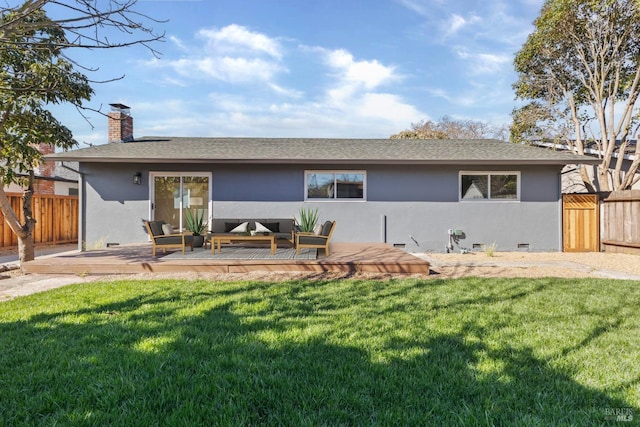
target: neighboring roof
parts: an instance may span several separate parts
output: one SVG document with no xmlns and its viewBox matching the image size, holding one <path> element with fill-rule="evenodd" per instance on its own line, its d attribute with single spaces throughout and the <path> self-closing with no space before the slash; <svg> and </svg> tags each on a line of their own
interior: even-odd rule
<svg viewBox="0 0 640 427">
<path fill-rule="evenodd" d="M 49 159 L 68 161 L 110 163 L 254 163 L 361 164 L 446 164 L 469 165 L 549 164 L 560 165 L 575 163 L 599 163 L 597 159 L 586 156 L 581 156 L 564 151 L 560 152 L 545 148 L 515 144 L 497 140 L 429 140 L 353 139 L 287 138 L 204 138 L 182 137 L 144 137 L 125 143 L 112 143 L 49 155 Z"/>
<path fill-rule="evenodd" d="M 78 170 L 78 162 L 67 163 L 65 164 L 68 168 L 62 166 L 61 162 L 56 162 L 54 172 L 54 176 L 43 176 L 35 169 L 34 179 L 48 180 L 60 182 L 64 182 L 77 183 L 79 178 L 78 173 L 73 171 Z M 30 174 L 22 172 L 15 170 L 16 175 L 23 177 L 28 177 Z M 72 170 L 67 169 L 71 168 Z"/>
<path fill-rule="evenodd" d="M 575 148 L 572 146 L 565 143 L 557 143 L 537 140 L 529 142 L 533 145 L 550 148 L 557 150 L 565 150 L 575 152 Z M 585 155 L 594 156 L 602 156 L 606 153 L 599 148 L 595 141 L 586 141 L 584 145 L 584 151 Z M 637 140 L 628 140 L 623 156 L 623 159 L 633 161 L 635 158 L 635 153 L 637 144 Z M 614 151 L 611 156 L 615 158 L 621 157 L 619 151 Z M 615 149 L 619 150 L 621 144 L 621 140 L 617 140 Z"/>
<path fill-rule="evenodd" d="M 78 182 L 79 176 L 77 172 L 76 172 L 79 168 L 78 162 L 64 163 L 64 167 L 62 162 L 56 162 L 55 170 L 55 174 L 57 178 L 61 181 L 74 182 Z"/>
</svg>

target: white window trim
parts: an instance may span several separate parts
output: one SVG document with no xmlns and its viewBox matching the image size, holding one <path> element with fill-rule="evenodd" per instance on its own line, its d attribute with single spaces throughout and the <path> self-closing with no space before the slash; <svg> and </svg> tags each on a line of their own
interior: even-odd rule
<svg viewBox="0 0 640 427">
<path fill-rule="evenodd" d="M 315 202 L 356 202 L 365 202 L 367 199 L 367 175 L 366 171 L 362 170 L 319 170 L 316 169 L 312 170 L 304 170 L 304 201 Z M 335 176 L 339 174 L 363 174 L 363 196 L 361 199 L 353 198 L 337 198 L 337 192 L 333 198 L 308 198 L 308 180 L 307 182 L 308 175 L 313 173 L 322 174 L 334 174 L 334 183 L 335 181 Z"/>
<path fill-rule="evenodd" d="M 521 171 L 506 171 L 494 170 L 488 171 L 484 171 L 460 171 L 459 173 L 457 190 L 458 194 L 458 198 L 460 202 L 471 203 L 479 203 L 484 202 L 495 203 L 499 202 L 508 203 L 516 203 L 521 201 Z M 464 199 L 462 196 L 462 175 L 517 175 L 517 191 L 515 199 L 488 198 L 484 199 Z M 490 191 L 490 184 L 489 189 Z"/>
</svg>

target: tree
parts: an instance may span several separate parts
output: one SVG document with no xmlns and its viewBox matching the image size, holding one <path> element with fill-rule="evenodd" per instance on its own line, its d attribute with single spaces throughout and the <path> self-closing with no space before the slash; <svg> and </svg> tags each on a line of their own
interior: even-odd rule
<svg viewBox="0 0 640 427">
<path fill-rule="evenodd" d="M 515 57 L 515 68 L 519 77 L 514 86 L 517 98 L 526 102 L 523 106 L 514 110 L 511 137 L 512 142 L 525 142 L 534 139 L 560 140 L 578 154 L 584 154 L 587 142 L 594 142 L 602 160 L 598 167 L 595 182 L 590 182 L 584 166 L 580 169 L 585 183 L 606 191 L 630 188 L 638 180 L 636 173 L 640 164 L 640 146 L 636 145 L 635 158 L 626 172 L 622 170 L 623 161 L 622 154 L 626 151 L 633 136 L 637 134 L 638 114 L 635 105 L 640 93 L 640 6 L 637 0 L 547 0 L 534 24 L 535 28 Z"/>
<path fill-rule="evenodd" d="M 37 144 L 47 143 L 58 148 L 69 149 L 76 145 L 70 130 L 60 123 L 47 109 L 48 104 L 69 103 L 81 110 L 89 108 L 83 105 L 83 101 L 89 101 L 93 92 L 90 81 L 86 75 L 75 70 L 78 65 L 63 55 L 66 48 L 112 48 L 140 44 L 145 45 L 162 37 L 131 17 L 145 18 L 132 10 L 135 0 L 124 1 L 114 0 L 99 2 L 92 0 L 69 0 L 65 2 L 46 0 L 27 0 L 20 6 L 0 9 L 0 174 L 3 184 L 18 183 L 26 186 L 23 196 L 22 222 L 18 213 L 13 211 L 4 189 L 0 185 L 0 208 L 8 225 L 17 236 L 20 263 L 34 259 L 33 237 L 32 233 L 35 223 L 31 210 L 31 201 L 33 193 L 33 169 L 43 159 Z M 134 33 L 133 40 L 112 41 L 100 33 L 106 27 L 119 30 L 130 36 Z M 64 9 L 66 13 L 57 15 L 67 17 L 57 20 L 49 18 L 44 7 Z M 136 37 L 142 31 L 143 37 Z"/>
<path fill-rule="evenodd" d="M 501 138 L 504 132 L 502 128 L 494 126 L 486 122 L 469 120 L 454 120 L 445 115 L 438 121 L 422 121 L 411 124 L 411 129 L 402 131 L 389 137 L 392 139 L 472 139 L 495 138 Z"/>
</svg>

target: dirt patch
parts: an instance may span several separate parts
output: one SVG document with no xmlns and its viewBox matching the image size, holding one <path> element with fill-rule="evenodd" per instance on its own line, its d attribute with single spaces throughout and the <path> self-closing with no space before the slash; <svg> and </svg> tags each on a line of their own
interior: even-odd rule
<svg viewBox="0 0 640 427">
<path fill-rule="evenodd" d="M 63 275 L 23 275 L 18 269 L 0 272 L 0 301 L 5 301 L 9 299 L 75 283 L 117 280 L 171 279 L 186 280 L 201 279 L 215 281 L 260 281 L 279 282 L 291 280 L 332 280 L 343 279 L 382 280 L 409 278 L 431 279 L 473 277 L 512 277 L 535 278 L 548 277 L 571 278 L 614 278 L 640 281 L 640 256 L 616 253 L 543 253 L 497 252 L 491 257 L 482 252 L 463 254 L 426 253 L 414 255 L 429 261 L 431 265 L 430 275 L 418 274 L 363 273 L 318 273 L 284 272 L 218 273 L 149 273 L 130 275 L 99 275 L 85 276 Z"/>
<path fill-rule="evenodd" d="M 430 262 L 434 271 L 445 277 L 479 276 L 484 277 L 555 277 L 576 278 L 593 277 L 634 278 L 640 279 L 640 256 L 636 255 L 617 253 L 580 253 L 546 252 L 535 253 L 523 252 L 497 252 L 490 256 L 482 252 L 461 254 L 451 253 L 450 254 L 438 253 L 416 254 Z"/>
</svg>

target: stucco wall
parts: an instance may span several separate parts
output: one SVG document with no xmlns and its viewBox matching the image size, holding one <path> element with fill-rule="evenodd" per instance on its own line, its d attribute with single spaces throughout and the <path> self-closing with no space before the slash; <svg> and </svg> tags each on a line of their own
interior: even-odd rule
<svg viewBox="0 0 640 427">
<path fill-rule="evenodd" d="M 142 222 L 150 217 L 148 171 L 195 171 L 212 173 L 213 215 L 218 218 L 271 217 L 292 217 L 304 203 L 304 170 L 366 170 L 367 201 L 339 201 L 305 202 L 319 210 L 321 219 L 336 219 L 337 225 L 334 236 L 335 241 L 372 242 L 386 242 L 403 246 L 409 251 L 443 251 L 448 241 L 447 229 L 458 229 L 465 232 L 459 246 L 471 248 L 475 245 L 496 243 L 498 250 L 517 250 L 519 245 L 527 245 L 531 251 L 559 250 L 561 246 L 559 166 L 494 168 L 460 167 L 342 165 L 334 168 L 305 165 L 199 165 L 195 167 L 180 165 L 123 165 L 83 164 L 81 168 L 84 174 L 86 185 L 83 202 L 86 209 L 85 238 L 88 246 L 110 243 L 122 244 L 148 241 Z M 477 201 L 458 201 L 459 170 L 521 171 L 521 200 L 517 202 Z M 142 185 L 132 184 L 132 177 L 137 172 L 142 172 Z"/>
</svg>

